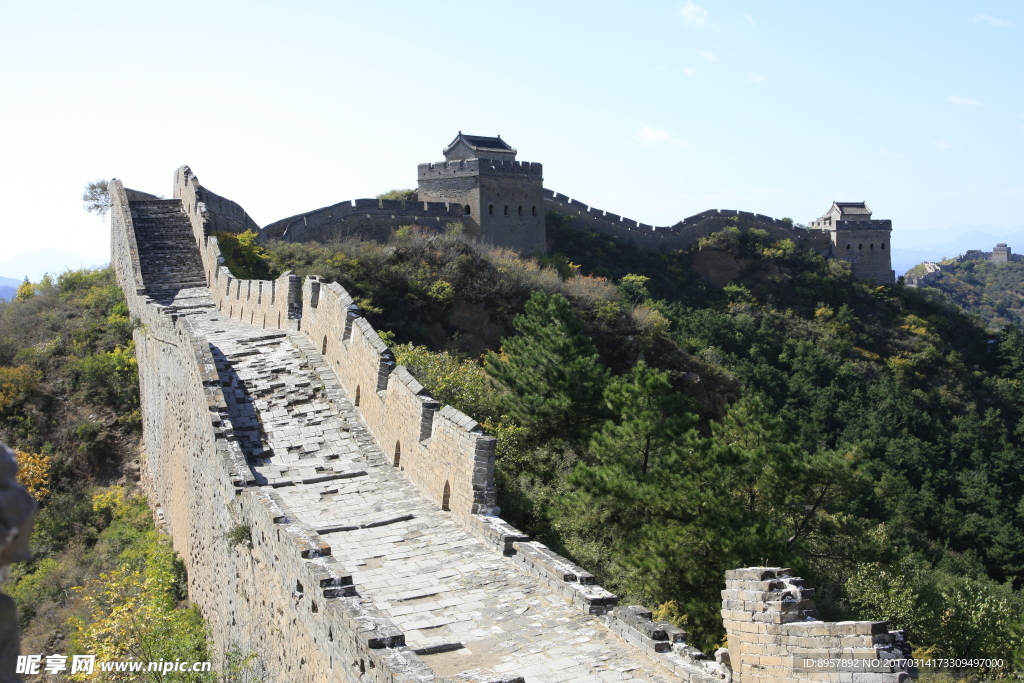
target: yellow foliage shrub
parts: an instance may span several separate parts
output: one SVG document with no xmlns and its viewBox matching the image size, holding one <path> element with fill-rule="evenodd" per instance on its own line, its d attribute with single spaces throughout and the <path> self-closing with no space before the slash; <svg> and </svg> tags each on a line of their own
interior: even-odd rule
<svg viewBox="0 0 1024 683">
<path fill-rule="evenodd" d="M 51 457 L 45 455 L 25 452 L 20 450 L 14 450 L 18 467 L 17 479 L 40 503 L 49 493 L 49 480 L 51 468 Z"/>
<path fill-rule="evenodd" d="M 20 403 L 38 387 L 43 378 L 41 371 L 27 365 L 23 365 L 16 368 L 0 367 L 0 412 L 3 412 Z"/>
</svg>

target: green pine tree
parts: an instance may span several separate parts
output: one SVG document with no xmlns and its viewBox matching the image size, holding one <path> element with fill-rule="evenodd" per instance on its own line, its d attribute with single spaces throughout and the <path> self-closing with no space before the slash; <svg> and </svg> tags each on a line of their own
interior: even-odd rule
<svg viewBox="0 0 1024 683">
<path fill-rule="evenodd" d="M 505 339 L 500 354 L 489 353 L 484 364 L 489 375 L 510 391 L 505 411 L 519 426 L 529 428 L 533 440 L 560 439 L 582 442 L 605 413 L 601 400 L 608 373 L 601 363 L 594 343 L 583 331 L 583 325 L 572 311 L 568 301 L 558 293 L 550 296 L 535 291 L 525 306 L 525 313 L 516 317 L 514 323 L 519 335 Z"/>
<path fill-rule="evenodd" d="M 599 463 L 613 463 L 631 476 L 641 478 L 647 475 L 652 466 L 657 466 L 663 457 L 669 457 L 669 451 L 697 424 L 697 417 L 687 412 L 688 402 L 683 396 L 672 389 L 668 373 L 650 368 L 641 360 L 628 375 L 614 378 L 608 384 L 604 392 L 606 407 L 618 418 L 606 422 L 590 442 L 590 452 Z"/>
</svg>

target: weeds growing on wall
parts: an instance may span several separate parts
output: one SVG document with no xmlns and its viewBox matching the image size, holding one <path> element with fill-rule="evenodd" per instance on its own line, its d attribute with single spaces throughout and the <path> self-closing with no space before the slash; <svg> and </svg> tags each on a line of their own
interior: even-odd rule
<svg viewBox="0 0 1024 683">
<path fill-rule="evenodd" d="M 1024 334 L 1005 327 L 992 351 L 989 334 L 951 304 L 925 292 L 856 282 L 846 266 L 744 225 L 741 219 L 686 251 L 657 253 L 574 228 L 571 220 L 551 215 L 548 221 L 549 252 L 540 262 L 478 245 L 461 236 L 406 232 L 390 243 L 268 244 L 266 260 L 273 269 L 328 276 L 357 297 L 371 323 L 392 342 L 397 355 L 433 394 L 483 422 L 499 438 L 497 472 L 503 517 L 578 561 L 628 603 L 647 603 L 689 630 L 693 644 L 711 650 L 723 638 L 719 610 L 722 574 L 728 568 L 762 564 L 790 566 L 820 588 L 817 601 L 825 618 L 892 619 L 919 646 L 947 657 L 980 657 L 1001 647 L 1024 658 L 1021 585 L 1024 580 L 1024 446 Z M 707 274 L 729 276 L 714 286 Z"/>
</svg>

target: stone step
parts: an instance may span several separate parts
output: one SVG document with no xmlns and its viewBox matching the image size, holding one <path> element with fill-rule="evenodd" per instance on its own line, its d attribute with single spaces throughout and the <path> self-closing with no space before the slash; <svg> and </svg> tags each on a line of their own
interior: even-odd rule
<svg viewBox="0 0 1024 683">
<path fill-rule="evenodd" d="M 199 250 L 195 240 L 190 220 L 183 210 L 180 200 L 146 200 L 130 202 L 143 281 L 149 291 L 153 292 L 207 286 Z"/>
</svg>

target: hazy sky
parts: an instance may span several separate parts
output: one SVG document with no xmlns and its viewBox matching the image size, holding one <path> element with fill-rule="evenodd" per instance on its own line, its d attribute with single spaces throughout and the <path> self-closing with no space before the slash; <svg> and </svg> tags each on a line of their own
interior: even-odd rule
<svg viewBox="0 0 1024 683">
<path fill-rule="evenodd" d="M 805 222 L 822 213 L 832 200 L 867 200 L 877 218 L 891 218 L 904 243 L 928 241 L 926 230 L 967 222 L 1005 229 L 1023 225 L 1024 183 L 1024 2 L 926 2 L 544 2 L 139 2 L 94 3 L 0 2 L 4 38 L 0 44 L 0 185 L 5 213 L 0 259 L 51 246 L 101 258 L 109 253 L 108 226 L 81 210 L 81 187 L 90 179 L 117 177 L 133 188 L 170 195 L 174 168 L 188 163 L 205 186 L 242 204 L 260 225 L 318 206 L 416 184 L 416 163 L 437 160 L 456 132 L 501 136 L 519 150 L 519 159 L 544 163 L 545 186 L 606 210 L 648 223 L 665 224 L 709 208 L 742 209 Z"/>
</svg>

